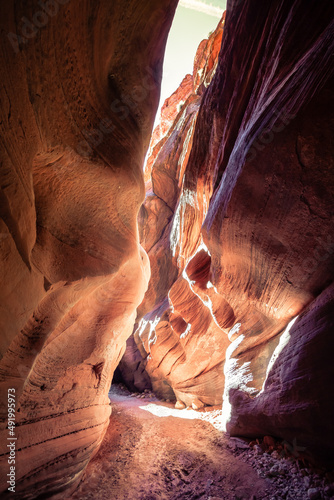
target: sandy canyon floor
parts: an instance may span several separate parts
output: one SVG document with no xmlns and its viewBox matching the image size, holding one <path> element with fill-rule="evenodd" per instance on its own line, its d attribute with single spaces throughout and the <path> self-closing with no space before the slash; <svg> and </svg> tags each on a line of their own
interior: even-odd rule
<svg viewBox="0 0 334 500">
<path fill-rule="evenodd" d="M 191 409 L 175 410 L 173 403 L 161 402 L 152 395 L 133 398 L 127 390 L 114 386 L 109 394 L 113 409 L 112 420 L 103 443 L 98 453 L 90 463 L 78 488 L 72 495 L 70 499 L 119 500 L 161 500 L 196 499 L 218 500 L 299 498 L 301 499 L 332 498 L 330 486 L 326 486 L 320 476 L 308 473 L 301 474 L 292 461 L 282 459 L 274 460 L 268 453 L 256 458 L 247 445 L 243 446 L 228 438 L 220 429 L 221 409 L 217 407 L 206 408 L 199 412 Z M 270 473 L 275 468 L 284 472 L 276 474 Z"/>
</svg>

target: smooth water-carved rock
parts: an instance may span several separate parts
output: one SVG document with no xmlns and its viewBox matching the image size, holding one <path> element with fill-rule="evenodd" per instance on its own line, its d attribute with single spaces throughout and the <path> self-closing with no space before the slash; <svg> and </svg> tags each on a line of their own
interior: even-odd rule
<svg viewBox="0 0 334 500">
<path fill-rule="evenodd" d="M 219 404 L 222 400 L 226 427 L 232 434 L 255 435 L 268 433 L 297 443 L 315 456 L 329 461 L 334 448 L 331 426 L 334 412 L 330 397 L 332 373 L 328 356 L 331 351 L 333 259 L 333 65 L 333 2 L 276 0 L 260 6 L 253 0 L 229 3 L 223 33 L 223 21 L 197 52 L 192 78 L 188 76 L 165 110 L 165 126 L 159 131 L 149 160 L 150 190 L 145 201 L 142 165 L 148 145 L 159 94 L 162 56 L 176 1 L 129 2 L 126 17 L 122 2 L 82 2 L 63 2 L 41 27 L 40 5 L 33 1 L 1 5 L 4 34 L 0 61 L 3 68 L 1 178 L 2 319 L 5 333 L 1 342 L 0 381 L 2 395 L 10 388 L 16 389 L 17 498 L 57 494 L 76 485 L 84 468 L 100 444 L 110 417 L 107 393 L 112 375 L 124 352 L 126 340 L 137 320 L 134 337 L 154 390 L 164 398 L 177 398 L 177 407 Z M 6 478 L 9 452 L 4 443 L 1 456 L 2 478 Z M 2 400 L 2 443 L 6 442 L 6 400 Z M 144 301 L 149 275 L 147 254 L 139 248 L 139 233 L 150 260 L 152 278 Z"/>
<path fill-rule="evenodd" d="M 333 285 L 331 285 L 304 311 L 282 335 L 279 343 L 270 361 L 267 371 L 267 376 L 262 389 L 253 399 L 238 389 L 231 389 L 229 394 L 232 410 L 227 429 L 233 434 L 252 436 L 268 434 L 283 438 L 293 445 L 295 455 L 314 461 L 320 459 L 325 462 L 332 461 L 334 436 L 332 422 L 334 407 L 332 398 L 328 397 L 328 380 L 333 380 L 334 370 L 331 361 L 331 352 L 327 347 L 332 345 L 333 315 Z"/>
<path fill-rule="evenodd" d="M 135 335 L 137 343 L 147 357 L 147 369 L 157 390 L 164 393 L 164 385 L 173 389 L 178 399 L 188 405 L 198 400 L 211 404 L 219 398 L 224 387 L 224 422 L 233 434 L 269 433 L 291 440 L 288 415 L 279 417 L 276 402 L 295 383 L 293 378 L 281 389 L 275 384 L 266 398 L 262 388 L 288 325 L 332 283 L 334 275 L 333 240 L 334 221 L 333 176 L 333 71 L 330 54 L 333 50 L 333 6 L 331 2 L 303 4 L 276 0 L 260 8 L 251 0 L 245 2 L 230 2 L 227 7 L 226 21 L 219 58 L 211 84 L 206 88 L 197 80 L 199 72 L 193 75 L 197 102 L 190 96 L 162 141 L 152 167 L 152 189 L 174 213 L 158 245 L 165 249 L 164 260 L 150 258 L 157 267 L 150 285 L 151 291 L 141 306 L 141 311 L 152 310 L 144 318 Z M 302 446 L 309 446 L 319 456 L 323 437 L 321 429 L 311 439 L 315 407 L 323 408 L 325 424 L 334 418 L 333 407 L 314 391 L 305 403 L 300 435 Z M 272 425 L 263 430 L 250 416 L 253 409 L 260 424 L 273 397 Z M 190 131 L 183 128 L 187 107 L 191 110 L 200 102 Z M 165 275 L 168 267 L 177 278 L 172 286 L 158 277 Z M 290 374 L 288 355 L 276 361 L 283 373 L 285 365 Z M 307 376 L 313 385 L 318 379 L 313 364 Z M 194 355 L 201 342 L 207 347 L 214 338 L 215 346 Z M 328 458 L 334 446 L 331 436 L 324 452 Z M 220 364 L 210 367 L 209 360 L 216 351 Z M 298 321 L 298 329 L 308 336 L 307 325 Z M 206 380 L 197 384 L 199 365 Z M 323 327 L 319 324 L 312 326 L 315 338 Z M 197 54 L 197 62 L 206 49 L 203 42 Z M 301 360 L 308 348 L 301 342 Z M 297 336 L 297 322 L 290 332 Z M 329 366 L 322 373 L 323 382 Z"/>
<path fill-rule="evenodd" d="M 99 447 L 109 422 L 111 410 L 107 396 L 113 373 L 124 351 L 127 338 L 133 330 L 137 306 L 141 303 L 150 275 L 148 257 L 139 244 L 137 218 L 144 195 L 143 162 L 148 145 L 159 96 L 164 48 L 177 1 L 143 2 L 130 0 L 124 17 L 124 2 L 83 1 L 45 3 L 34 1 L 2 4 L 0 15 L 2 22 L 1 59 L 2 74 L 1 117 L 1 261 L 1 304 L 2 358 L 0 362 L 1 405 L 1 491 L 5 491 L 8 469 L 7 388 L 16 390 L 16 498 L 34 498 L 39 496 L 64 495 L 63 491 L 75 487 L 87 463 Z"/>
<path fill-rule="evenodd" d="M 223 366 L 224 353 L 229 342 L 222 328 L 231 323 L 230 312 L 218 312 L 224 299 L 212 289 L 201 295 L 189 281 L 185 267 L 201 244 L 201 226 L 204 220 L 203 200 L 200 187 L 196 193 L 184 189 L 184 180 L 187 173 L 187 166 L 193 142 L 193 136 L 204 90 L 211 80 L 217 65 L 218 48 L 221 42 L 224 20 L 221 20 L 209 39 L 201 43 L 196 55 L 193 76 L 187 75 L 180 87 L 166 102 L 162 109 L 161 124 L 156 130 L 151 143 L 151 154 L 147 162 L 147 169 L 151 171 L 151 184 L 147 184 L 148 191 L 139 216 L 139 224 L 142 244 L 149 255 L 152 273 L 148 291 L 139 309 L 139 316 L 145 315 L 135 334 L 137 344 L 146 362 L 146 369 L 156 393 L 165 398 L 175 396 L 185 404 L 191 406 L 197 393 L 196 404 L 219 404 L 222 400 L 224 383 Z M 218 320 L 210 311 L 213 304 Z M 192 211 L 190 215 L 185 213 L 188 209 Z"/>
<path fill-rule="evenodd" d="M 232 433 L 253 433 L 245 422 L 242 430 L 236 423 L 238 411 L 244 414 L 244 423 L 250 415 L 239 400 L 237 405 L 233 394 L 244 393 L 246 402 L 261 390 L 272 355 L 280 339 L 280 332 L 333 281 L 334 267 L 332 242 L 330 236 L 333 232 L 333 140 L 328 125 L 332 120 L 333 87 L 327 55 L 332 31 L 329 19 L 332 8 L 328 3 L 316 11 L 316 23 L 310 32 L 303 23 L 295 24 L 292 19 L 305 19 L 306 12 L 283 2 L 279 16 L 283 32 L 279 54 L 269 51 L 271 35 L 264 36 L 258 26 L 267 26 L 269 16 L 274 25 L 278 13 L 273 6 L 267 12 L 257 13 L 257 24 L 249 2 L 228 14 L 221 54 L 225 69 L 233 64 L 238 71 L 234 86 L 219 69 L 204 99 L 209 103 L 217 102 L 217 123 L 221 123 L 222 148 L 216 167 L 215 189 L 204 225 L 203 238 L 211 254 L 212 283 L 234 310 L 236 322 L 230 334 L 233 341 L 225 368 L 224 410 L 227 427 Z M 304 411 L 300 434 L 301 446 L 312 447 L 321 456 L 322 429 L 312 439 L 301 429 L 314 427 L 314 407 L 319 405 L 328 419 L 333 419 L 333 406 L 326 404 L 321 394 L 312 393 Z M 255 54 L 247 59 L 244 50 L 228 52 L 228 48 L 237 35 L 236 27 L 248 30 L 251 39 L 255 41 L 258 32 L 259 70 L 254 69 Z M 289 415 L 273 418 L 276 435 L 291 440 Z M 202 106 L 203 115 L 198 117 L 197 124 L 205 123 L 211 131 L 210 123 L 215 123 L 215 118 Z M 208 159 L 199 160 L 194 147 L 189 162 L 204 171 Z M 266 411 L 260 397 L 257 408 L 258 422 Z M 198 126 L 193 141 L 203 141 L 203 134 Z M 318 379 L 311 367 L 308 376 L 311 384 Z M 330 437 L 326 452 L 327 457 L 334 444 Z M 243 93 L 245 101 L 235 98 L 239 91 Z M 226 99 L 217 100 L 217 89 Z M 280 389 L 277 385 L 275 398 L 280 399 Z M 240 23 L 240 16 L 244 16 L 244 28 Z M 278 63 L 271 67 L 270 58 Z M 267 50 L 261 53 L 261 43 Z M 217 127 L 211 136 L 217 137 Z M 263 433 L 259 424 L 256 432 Z"/>
</svg>

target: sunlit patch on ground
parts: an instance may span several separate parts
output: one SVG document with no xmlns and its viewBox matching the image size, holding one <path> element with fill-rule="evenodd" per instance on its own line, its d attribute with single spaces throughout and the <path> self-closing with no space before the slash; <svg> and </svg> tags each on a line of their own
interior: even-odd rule
<svg viewBox="0 0 334 500">
<path fill-rule="evenodd" d="M 185 409 L 177 409 L 162 405 L 161 404 L 150 403 L 139 407 L 141 409 L 149 412 L 153 415 L 159 417 L 172 417 L 186 419 L 196 419 L 205 421 L 209 423 L 218 430 L 222 430 L 222 412 L 221 408 L 217 409 L 217 407 L 207 407 L 201 411 L 196 411 L 191 408 Z"/>
</svg>

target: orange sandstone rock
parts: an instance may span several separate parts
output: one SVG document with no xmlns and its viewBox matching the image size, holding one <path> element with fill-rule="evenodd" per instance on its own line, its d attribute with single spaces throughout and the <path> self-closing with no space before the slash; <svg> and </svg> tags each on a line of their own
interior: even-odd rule
<svg viewBox="0 0 334 500">
<path fill-rule="evenodd" d="M 8 466 L 6 397 L 8 388 L 16 389 L 16 494 L 19 499 L 59 495 L 76 486 L 87 463 L 99 447 L 109 422 L 111 410 L 107 396 L 113 373 L 124 351 L 127 338 L 133 330 L 137 306 L 141 303 L 150 275 L 148 257 L 139 244 L 137 217 L 144 195 L 143 162 L 148 145 L 158 100 L 164 47 L 177 2 L 164 0 L 160 2 L 131 0 L 124 16 L 124 4 L 119 1 L 55 1 L 49 9 L 43 7 L 44 3 L 32 0 L 1 4 L 0 11 L 2 33 L 0 58 L 2 71 L 1 109 L 1 217 L 0 222 L 1 284 L 1 359 L 0 363 L 1 409 L 1 491 L 5 491 Z"/>
<path fill-rule="evenodd" d="M 204 41 L 197 52 L 193 77 L 196 94 L 188 98 L 189 108 L 197 106 L 191 131 L 182 128 L 187 114 L 186 103 L 161 143 L 152 165 L 152 190 L 172 210 L 173 216 L 159 244 L 167 259 L 157 261 L 148 302 L 144 300 L 140 311 L 147 312 L 135 335 L 139 348 L 147 357 L 147 370 L 156 389 L 166 395 L 172 388 L 178 400 L 188 405 L 199 400 L 212 405 L 223 395 L 224 423 L 231 433 L 251 436 L 271 434 L 289 440 L 300 437 L 300 445 L 329 460 L 334 448 L 333 422 L 334 408 L 329 393 L 332 370 L 328 355 L 330 326 L 333 321 L 331 287 L 334 278 L 333 223 L 334 204 L 333 165 L 333 71 L 329 54 L 333 51 L 333 2 L 303 4 L 281 0 L 258 6 L 253 0 L 229 3 L 216 71 L 209 86 L 199 80 L 200 68 L 215 68 Z M 178 277 L 172 286 L 158 277 L 167 275 L 167 268 Z M 212 42 L 212 55 L 218 52 L 216 44 Z"/>
</svg>

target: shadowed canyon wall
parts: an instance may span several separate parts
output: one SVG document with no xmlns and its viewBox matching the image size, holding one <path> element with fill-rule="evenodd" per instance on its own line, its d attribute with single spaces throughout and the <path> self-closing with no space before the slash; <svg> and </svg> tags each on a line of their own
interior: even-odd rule
<svg viewBox="0 0 334 500">
<path fill-rule="evenodd" d="M 128 0 L 126 10 L 122 1 L 58 0 L 41 6 L 38 1 L 1 2 L 1 192 L 0 196 L 1 314 L 1 491 L 5 490 L 8 467 L 7 390 L 16 389 L 16 496 L 21 499 L 64 494 L 61 490 L 74 488 L 103 438 L 111 414 L 107 395 L 113 373 L 128 346 L 119 368 L 127 373 L 129 385 L 142 389 L 148 385 L 165 398 L 176 396 L 178 407 L 223 404 L 224 424 L 231 434 L 253 436 L 269 434 L 298 443 L 310 456 L 330 460 L 334 451 L 332 383 L 334 239 L 333 82 L 334 5 L 329 1 L 276 0 L 272 2 L 228 1 L 226 19 L 198 49 L 192 73 L 163 106 L 162 119 L 149 144 L 159 93 L 164 48 L 177 0 Z M 150 153 L 145 169 L 146 189 L 142 167 L 148 146 Z"/>
<path fill-rule="evenodd" d="M 306 454 L 327 460 L 333 456 L 334 440 L 333 428 L 334 404 L 329 394 L 334 371 L 328 355 L 332 349 L 334 252 L 333 77 L 333 3 L 279 1 L 262 3 L 246 1 L 228 3 L 225 27 L 223 20 L 208 41 L 202 41 L 195 58 L 193 75 L 187 75 L 178 90 L 164 104 L 161 123 L 154 133 L 146 168 L 147 192 L 139 217 L 141 241 L 150 258 L 152 275 L 148 290 L 139 311 L 143 318 L 133 334 L 155 391 L 165 398 L 176 396 L 178 407 L 223 403 L 224 425 L 231 434 L 253 436 L 269 434 L 291 441 L 301 441 Z M 214 47 L 223 28 L 224 32 L 219 57 Z M 203 64 L 202 53 L 206 62 L 213 55 L 211 68 Z"/>
<path fill-rule="evenodd" d="M 57 0 L 45 3 L 26 1 L 1 2 L 0 12 L 1 26 L 1 198 L 0 241 L 1 263 L 1 351 L 0 374 L 1 398 L 1 492 L 7 488 L 8 458 L 7 391 L 15 389 L 16 427 L 11 436 L 16 438 L 16 496 L 21 499 L 56 494 L 77 484 L 85 466 L 99 446 L 109 423 L 111 410 L 107 396 L 113 373 L 124 351 L 126 340 L 133 330 L 137 307 L 143 299 L 150 275 L 148 259 L 138 240 L 137 214 L 145 194 L 142 166 L 148 146 L 159 97 L 164 48 L 176 6 L 176 0 L 131 0 L 124 5 L 123 1 Z"/>
</svg>

